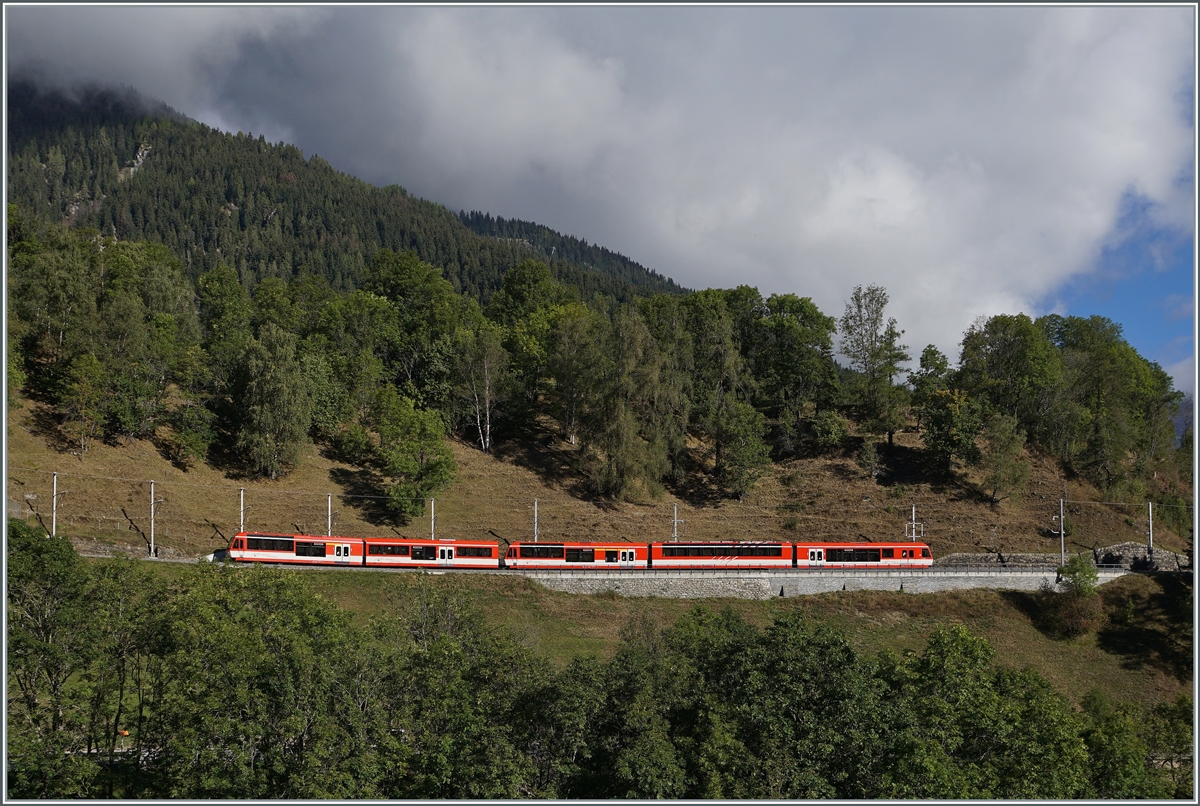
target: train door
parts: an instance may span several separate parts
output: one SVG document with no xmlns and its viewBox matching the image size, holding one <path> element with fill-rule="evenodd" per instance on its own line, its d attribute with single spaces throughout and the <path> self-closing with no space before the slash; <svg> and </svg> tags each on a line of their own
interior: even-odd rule
<svg viewBox="0 0 1200 806">
<path fill-rule="evenodd" d="M 824 560 L 824 550 L 819 548 L 817 549 L 810 548 L 808 551 L 808 563 L 810 567 L 819 567 L 823 566 Z"/>
<path fill-rule="evenodd" d="M 636 551 L 633 549 L 621 549 L 619 553 L 619 564 L 622 569 L 633 568 L 636 566 Z"/>
<path fill-rule="evenodd" d="M 438 547 L 438 566 L 451 567 L 453 566 L 454 553 L 454 547 Z"/>
<path fill-rule="evenodd" d="M 334 544 L 334 556 L 335 564 L 348 564 L 351 559 L 351 546 L 347 544 Z"/>
</svg>

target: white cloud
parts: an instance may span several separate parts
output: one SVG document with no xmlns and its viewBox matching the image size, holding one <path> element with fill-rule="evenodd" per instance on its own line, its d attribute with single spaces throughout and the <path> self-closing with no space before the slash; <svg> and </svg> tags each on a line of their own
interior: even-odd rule
<svg viewBox="0 0 1200 806">
<path fill-rule="evenodd" d="M 1184 359 L 1168 365 L 1162 368 L 1174 379 L 1174 388 L 1193 396 L 1195 392 L 1196 368 L 1196 359 L 1193 354 Z"/>
<path fill-rule="evenodd" d="M 227 8 L 75 8 L 8 10 L 9 61 L 37 56 L 61 72 L 123 81 L 208 121 L 288 139 L 373 182 L 394 182 L 451 206 L 534 220 L 617 250 L 692 287 L 749 283 L 764 291 L 810 295 L 826 313 L 838 317 L 854 285 L 883 284 L 914 356 L 929 342 L 955 357 L 961 334 L 977 316 L 1060 306 L 1053 293 L 1072 277 L 1092 269 L 1101 248 L 1128 235 L 1115 230 L 1127 193 L 1149 201 L 1152 224 L 1193 232 L 1194 131 L 1181 97 L 1193 74 L 1192 8 L 436 8 L 331 9 Z"/>
</svg>

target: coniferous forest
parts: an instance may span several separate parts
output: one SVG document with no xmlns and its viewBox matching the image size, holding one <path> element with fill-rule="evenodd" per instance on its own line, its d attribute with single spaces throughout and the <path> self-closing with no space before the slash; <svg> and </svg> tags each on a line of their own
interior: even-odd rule
<svg viewBox="0 0 1200 806">
<path fill-rule="evenodd" d="M 993 503 L 1022 489 L 1028 450 L 1053 459 L 1118 500 L 1163 502 L 1165 525 L 1190 536 L 1192 432 L 1177 440 L 1173 419 L 1183 398 L 1161 366 L 1142 357 L 1106 317 L 999 315 L 972 325 L 955 357 L 906 345 L 882 287 L 855 287 L 842 312 L 823 311 L 801 294 L 763 295 L 753 287 L 690 291 L 620 255 L 529 222 L 449 211 L 395 186 L 375 188 L 288 144 L 215 130 L 130 94 L 91 90 L 71 99 L 16 82 L 8 87 L 8 387 L 46 405 L 71 452 L 148 437 L 181 469 L 212 461 L 272 480 L 288 474 L 314 440 L 348 463 L 375 471 L 395 523 L 406 523 L 456 477 L 451 435 L 487 451 L 535 423 L 550 424 L 569 444 L 588 495 L 607 501 L 641 501 L 703 481 L 720 498 L 741 498 L 781 459 L 840 451 L 852 426 L 869 436 L 858 459 L 870 473 L 898 430 L 919 429 L 930 476 L 950 479 L 962 466 L 984 467 Z M 201 570 L 170 586 L 126 561 L 86 565 L 66 543 L 13 521 L 9 528 L 9 797 L 499 797 L 956 798 L 1187 797 L 1191 792 L 1191 701 L 1135 713 L 1094 696 L 1077 709 L 1040 676 L 996 666 L 990 646 L 961 628 L 940 630 L 912 657 L 858 657 L 839 633 L 789 616 L 760 631 L 730 614 L 698 608 L 673 626 L 631 624 L 611 661 L 579 660 L 557 670 L 484 627 L 469 605 L 430 595 L 393 618 L 360 625 L 283 573 Z"/>
</svg>

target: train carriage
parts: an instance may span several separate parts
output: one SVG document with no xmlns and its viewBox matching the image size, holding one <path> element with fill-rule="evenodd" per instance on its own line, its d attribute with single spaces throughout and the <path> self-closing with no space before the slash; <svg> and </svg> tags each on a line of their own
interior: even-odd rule
<svg viewBox="0 0 1200 806">
<path fill-rule="evenodd" d="M 512 569 L 608 569 L 621 570 L 644 569 L 648 566 L 650 545 L 621 542 L 609 543 L 569 543 L 517 542 L 510 545 L 505 556 L 505 566 Z"/>
<path fill-rule="evenodd" d="M 600 569 L 623 570 L 668 569 L 732 570 L 809 569 L 869 569 L 928 568 L 934 563 L 928 544 L 910 541 L 884 542 L 815 542 L 749 541 L 657 542 L 642 544 L 623 542 L 519 542 L 511 544 L 504 554 L 497 542 L 443 539 L 318 537 L 297 534 L 240 532 L 231 539 L 227 555 L 232 561 L 280 564 L 392 568 L 495 569 Z"/>
<path fill-rule="evenodd" d="M 337 537 L 321 537 L 290 534 L 240 532 L 232 538 L 228 552 L 229 559 L 239 562 L 255 562 L 312 565 L 350 566 L 363 564 L 363 540 L 359 538 Z"/>
<path fill-rule="evenodd" d="M 651 544 L 651 566 L 656 569 L 689 568 L 712 569 L 767 569 L 790 568 L 794 566 L 794 547 L 792 543 L 737 541 L 720 541 L 716 542 L 663 542 Z"/>
<path fill-rule="evenodd" d="M 820 569 L 825 568 L 848 569 L 929 568 L 933 562 L 931 551 L 927 544 L 908 541 L 899 541 L 894 543 L 878 542 L 838 543 L 795 543 L 798 568 Z"/>
<path fill-rule="evenodd" d="M 365 566 L 371 567 L 456 568 L 499 568 L 501 553 L 498 544 L 493 542 L 394 538 L 366 538 L 365 543 Z"/>
</svg>

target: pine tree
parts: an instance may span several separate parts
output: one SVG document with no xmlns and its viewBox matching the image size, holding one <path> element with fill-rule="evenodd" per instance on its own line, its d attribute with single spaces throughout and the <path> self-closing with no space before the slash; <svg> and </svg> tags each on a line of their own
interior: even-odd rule
<svg viewBox="0 0 1200 806">
<path fill-rule="evenodd" d="M 841 336 L 840 351 L 850 359 L 851 367 L 859 373 L 856 385 L 856 397 L 868 421 L 876 431 L 888 433 L 890 442 L 892 434 L 902 420 L 899 415 L 900 401 L 892 392 L 894 378 L 900 371 L 899 365 L 910 358 L 906 346 L 898 343 L 903 331 L 897 329 L 895 318 L 884 320 L 884 313 L 889 297 L 882 287 L 871 285 L 864 290 L 862 286 L 856 286 L 839 325 Z"/>
<path fill-rule="evenodd" d="M 264 327 L 259 339 L 251 339 L 244 358 L 242 387 L 236 402 L 241 427 L 238 432 L 237 447 L 247 455 L 247 463 L 253 471 L 271 479 L 281 476 L 297 463 L 307 439 L 307 433 L 311 420 L 311 395 L 308 382 L 296 357 L 296 338 L 269 322 Z"/>
</svg>

